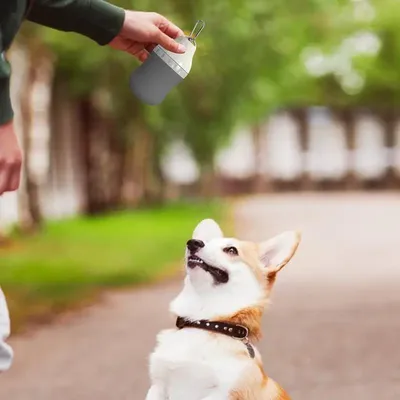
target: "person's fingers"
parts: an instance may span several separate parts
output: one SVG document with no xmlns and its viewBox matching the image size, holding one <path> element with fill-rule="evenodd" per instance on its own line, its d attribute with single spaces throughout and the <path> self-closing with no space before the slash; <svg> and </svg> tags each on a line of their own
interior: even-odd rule
<svg viewBox="0 0 400 400">
<path fill-rule="evenodd" d="M 20 182 L 20 178 L 22 163 L 22 157 L 17 154 L 10 159 L 5 159 L 4 157 L 0 159 L 0 195 L 4 194 L 5 192 L 17 190 L 19 186 Z"/>
<path fill-rule="evenodd" d="M 166 22 L 160 26 L 160 30 L 164 32 L 165 34 L 174 39 L 175 39 L 180 36 L 184 36 L 184 32 L 181 29 L 171 22 L 167 20 L 166 21 Z"/>
<path fill-rule="evenodd" d="M 149 53 L 151 53 L 157 45 L 158 44 L 148 44 L 150 45 L 145 46 L 145 50 Z"/>
<path fill-rule="evenodd" d="M 174 39 L 178 37 L 179 36 L 184 36 L 184 32 L 177 26 L 162 15 L 155 13 L 153 13 L 153 22 L 158 26 L 160 30 L 170 37 Z"/>
<path fill-rule="evenodd" d="M 6 177 L 6 173 L 3 171 L 1 172 L 0 173 L 0 196 L 4 194 L 6 186 L 6 179 L 9 179 Z"/>
<path fill-rule="evenodd" d="M 123 47 L 123 51 L 127 52 L 135 56 L 137 52 L 137 48 L 136 43 L 126 39 L 122 39 L 121 42 L 121 43 Z"/>
<path fill-rule="evenodd" d="M 21 170 L 21 166 L 20 164 L 16 164 L 12 169 L 10 175 L 8 187 L 6 190 L 9 191 L 14 191 L 18 189 L 20 184 Z"/>
<path fill-rule="evenodd" d="M 4 194 L 7 190 L 8 192 L 8 188 L 10 177 L 10 172 L 9 168 L 5 168 L 4 163 L 2 164 L 0 164 L 0 195 Z"/>
<path fill-rule="evenodd" d="M 146 61 L 149 56 L 149 53 L 144 49 L 142 50 L 138 53 L 135 55 L 139 60 L 139 61 L 143 62 Z"/>
<path fill-rule="evenodd" d="M 128 53 L 132 55 L 140 60 L 140 55 L 143 50 L 143 45 L 137 42 L 135 42 L 131 40 L 123 38 L 120 38 L 117 45 L 116 44 L 117 48 Z"/>
<path fill-rule="evenodd" d="M 160 30 L 158 30 L 158 32 L 155 37 L 153 41 L 159 44 L 167 50 L 176 53 L 183 53 L 187 50 L 186 49 L 183 45 L 178 43 L 173 39 L 164 33 Z"/>
</svg>

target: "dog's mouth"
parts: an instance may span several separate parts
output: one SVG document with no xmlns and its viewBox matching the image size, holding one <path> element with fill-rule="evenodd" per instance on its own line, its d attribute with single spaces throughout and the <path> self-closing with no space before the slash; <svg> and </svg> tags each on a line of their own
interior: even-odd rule
<svg viewBox="0 0 400 400">
<path fill-rule="evenodd" d="M 229 273 L 224 270 L 220 268 L 210 265 L 205 262 L 200 257 L 193 255 L 188 256 L 187 264 L 188 268 L 193 269 L 198 267 L 209 273 L 213 277 L 215 284 L 219 284 L 228 282 L 229 278 Z"/>
</svg>

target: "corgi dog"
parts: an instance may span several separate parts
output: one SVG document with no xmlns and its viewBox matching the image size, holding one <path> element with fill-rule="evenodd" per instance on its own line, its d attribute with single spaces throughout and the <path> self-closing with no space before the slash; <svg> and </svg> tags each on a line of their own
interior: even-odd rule
<svg viewBox="0 0 400 400">
<path fill-rule="evenodd" d="M 255 345 L 261 334 L 261 318 L 277 274 L 289 261 L 296 251 L 300 241 L 300 233 L 288 231 L 262 243 L 246 242 L 231 238 L 224 238 L 222 231 L 215 221 L 207 219 L 199 223 L 186 247 L 186 275 L 182 291 L 171 303 L 170 310 L 176 318 L 176 328 L 162 331 L 158 334 L 156 347 L 150 358 L 150 370 L 151 386 L 145 400 L 290 400 L 288 394 L 264 372 L 261 356 Z"/>
</svg>

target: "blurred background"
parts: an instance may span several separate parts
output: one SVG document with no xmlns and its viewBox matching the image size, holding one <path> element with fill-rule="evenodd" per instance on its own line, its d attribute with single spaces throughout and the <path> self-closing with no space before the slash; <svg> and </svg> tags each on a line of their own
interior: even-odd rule
<svg viewBox="0 0 400 400">
<path fill-rule="evenodd" d="M 12 90 L 18 134 L 26 156 L 21 190 L 0 198 L 0 281 L 8 299 L 15 333 L 16 363 L 13 371 L 1 377 L 0 396 L 12 400 L 144 398 L 148 384 L 145 364 L 157 331 L 169 324 L 166 305 L 180 288 L 174 277 L 181 266 L 182 250 L 196 223 L 204 217 L 216 217 L 230 234 L 260 241 L 285 229 L 302 229 L 303 242 L 298 255 L 278 285 L 262 348 L 267 371 L 298 399 L 398 399 L 400 395 L 400 356 L 396 355 L 395 342 L 400 307 L 398 262 L 400 163 L 400 32 L 398 26 L 400 3 L 395 0 L 246 0 L 185 0 L 114 0 L 118 6 L 163 13 L 189 33 L 199 17 L 207 22 L 200 36 L 191 74 L 157 107 L 144 106 L 134 99 L 128 85 L 130 73 L 139 65 L 131 56 L 94 44 L 79 35 L 63 33 L 25 23 L 9 54 L 13 69 Z M 119 291 L 99 297 L 104 288 L 119 288 L 156 281 L 156 286 Z M 62 312 L 62 318 L 38 330 L 35 324 L 50 321 Z M 85 361 L 70 368 L 78 351 Z M 68 318 L 64 312 L 77 308 L 82 310 Z M 37 353 L 47 354 L 39 363 Z M 78 346 L 71 352 L 71 339 Z M 93 309 L 81 306 L 96 303 Z M 99 355 L 98 346 L 107 348 Z"/>
</svg>

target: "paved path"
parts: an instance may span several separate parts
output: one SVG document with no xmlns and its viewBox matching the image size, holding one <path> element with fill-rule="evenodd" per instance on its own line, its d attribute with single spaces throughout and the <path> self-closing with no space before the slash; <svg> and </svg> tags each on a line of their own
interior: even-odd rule
<svg viewBox="0 0 400 400">
<path fill-rule="evenodd" d="M 272 307 L 265 320 L 265 335 L 261 346 L 267 371 L 291 393 L 294 400 L 398 400 L 400 396 L 400 352 L 398 345 L 400 334 L 400 197 L 393 194 L 363 194 L 331 195 L 299 194 L 253 198 L 239 205 L 236 211 L 237 230 L 242 237 L 260 240 L 286 229 L 297 228 L 303 230 L 303 241 L 295 260 L 283 271 L 275 289 Z M 0 400 L 143 400 L 148 386 L 146 359 L 153 346 L 156 332 L 172 322 L 166 312 L 168 302 L 179 289 L 180 282 L 171 282 L 151 288 L 109 295 L 104 303 L 36 332 L 29 337 L 16 338 L 13 343 L 17 356 L 14 369 L 0 378 Z"/>
</svg>

